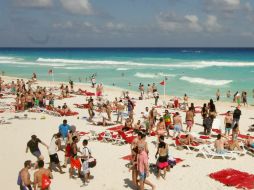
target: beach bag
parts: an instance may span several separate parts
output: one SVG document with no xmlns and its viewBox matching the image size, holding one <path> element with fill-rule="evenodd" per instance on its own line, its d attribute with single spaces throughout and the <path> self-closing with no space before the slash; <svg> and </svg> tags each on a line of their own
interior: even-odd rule
<svg viewBox="0 0 254 190">
<path fill-rule="evenodd" d="M 17 185 L 21 186 L 22 185 L 22 181 L 21 176 L 19 171 L 17 182 Z"/>
<path fill-rule="evenodd" d="M 47 175 L 43 174 L 42 177 L 42 184 L 41 189 L 43 190 L 48 189 L 51 183 L 51 181 L 49 177 Z"/>
<path fill-rule="evenodd" d="M 95 158 L 91 157 L 88 161 L 88 164 L 89 168 L 94 168 L 95 167 L 97 163 Z"/>
</svg>

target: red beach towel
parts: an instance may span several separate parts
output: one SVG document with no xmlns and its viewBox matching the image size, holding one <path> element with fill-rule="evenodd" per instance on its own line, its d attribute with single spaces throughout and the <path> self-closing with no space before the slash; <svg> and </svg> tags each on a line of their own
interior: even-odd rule
<svg viewBox="0 0 254 190">
<path fill-rule="evenodd" d="M 107 129 L 107 130 L 116 131 L 121 130 L 124 126 L 123 125 L 119 125 L 119 126 L 112 127 Z"/>
<path fill-rule="evenodd" d="M 226 169 L 213 173 L 209 174 L 209 177 L 214 179 L 228 186 L 234 186 L 234 187 L 239 189 L 241 188 L 250 189 L 254 189 L 254 175 L 243 172 L 233 169 Z"/>
</svg>

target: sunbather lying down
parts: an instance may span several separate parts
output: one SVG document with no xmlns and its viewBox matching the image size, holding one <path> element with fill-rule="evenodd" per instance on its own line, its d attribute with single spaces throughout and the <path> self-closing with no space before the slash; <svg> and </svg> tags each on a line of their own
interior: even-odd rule
<svg viewBox="0 0 254 190">
<path fill-rule="evenodd" d="M 200 139 L 199 139 L 190 134 L 185 134 L 187 135 L 182 135 L 180 139 L 179 140 L 180 144 L 184 145 L 199 144 L 208 144 L 212 143 L 206 140 Z"/>
<path fill-rule="evenodd" d="M 95 121 L 91 124 L 94 125 L 99 126 L 103 126 L 103 122 L 100 121 L 96 122 Z M 116 124 L 117 123 L 111 122 L 105 122 L 105 126 L 111 126 Z"/>
</svg>

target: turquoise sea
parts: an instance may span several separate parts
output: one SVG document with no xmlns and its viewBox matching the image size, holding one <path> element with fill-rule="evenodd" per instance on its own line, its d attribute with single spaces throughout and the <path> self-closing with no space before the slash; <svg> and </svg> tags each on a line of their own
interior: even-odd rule
<svg viewBox="0 0 254 190">
<path fill-rule="evenodd" d="M 219 88 L 225 101 L 226 90 L 230 90 L 232 95 L 237 91 L 244 90 L 248 92 L 248 96 L 252 98 L 252 91 L 254 88 L 254 49 L 248 48 L 70 48 L 45 48 L 41 49 L 31 48 L 0 48 L 0 72 L 4 71 L 5 75 L 30 78 L 33 72 L 37 73 L 38 79 L 51 80 L 48 70 L 52 69 L 54 73 L 54 77 L 56 81 L 67 81 L 71 79 L 77 82 L 81 79 L 83 83 L 94 73 L 96 73 L 96 80 L 106 85 L 113 85 L 133 90 L 137 90 L 139 83 L 147 84 L 156 83 L 161 94 L 163 93 L 163 87 L 158 84 L 166 78 L 166 90 L 167 94 L 181 96 L 185 93 L 194 98 L 206 99 L 215 97 L 215 93 Z M 131 82 L 131 86 L 127 85 Z"/>
</svg>

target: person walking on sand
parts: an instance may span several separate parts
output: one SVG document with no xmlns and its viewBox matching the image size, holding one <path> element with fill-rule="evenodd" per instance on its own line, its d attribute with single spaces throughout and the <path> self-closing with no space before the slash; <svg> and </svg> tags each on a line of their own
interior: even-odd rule
<svg viewBox="0 0 254 190">
<path fill-rule="evenodd" d="M 38 189 L 37 188 L 37 187 L 42 190 L 49 190 L 50 188 L 50 183 L 51 183 L 50 179 L 53 179 L 53 176 L 50 170 L 49 169 L 45 169 L 44 166 L 44 162 L 43 160 L 39 160 L 38 162 L 38 166 L 39 168 L 34 174 L 34 190 Z"/>
<path fill-rule="evenodd" d="M 30 180 L 30 176 L 29 169 L 31 169 L 31 164 L 32 166 L 31 160 L 26 160 L 24 163 L 24 168 L 19 172 L 18 181 L 18 185 L 20 186 L 20 190 L 32 190 L 32 186 L 30 186 L 34 183 Z"/>
<path fill-rule="evenodd" d="M 32 154 L 33 155 L 39 160 L 44 160 L 44 157 L 42 155 L 40 150 L 38 146 L 39 144 L 40 143 L 46 147 L 47 149 L 48 147 L 48 146 L 38 138 L 37 137 L 36 135 L 32 135 L 31 138 L 31 139 L 32 140 L 28 141 L 26 150 L 26 154 L 28 152 L 28 148 Z"/>
<path fill-rule="evenodd" d="M 59 133 L 55 134 L 54 134 L 51 140 L 48 150 L 50 159 L 50 161 L 49 168 L 51 172 L 52 170 L 52 168 L 53 164 L 56 164 L 57 168 L 58 168 L 60 173 L 63 174 L 64 172 L 62 170 L 58 156 L 57 151 L 61 150 L 61 138 L 60 140 L 61 134 Z"/>
<path fill-rule="evenodd" d="M 91 157 L 91 150 L 87 147 L 88 143 L 88 140 L 84 139 L 82 145 L 83 143 L 83 148 L 81 152 L 82 152 L 80 159 L 81 158 L 83 172 L 84 174 L 84 181 L 87 183 L 89 183 L 89 179 L 91 179 L 90 175 L 90 171 L 89 164 L 88 162 L 90 157 Z"/>
<path fill-rule="evenodd" d="M 140 190 L 144 190 L 144 186 L 145 184 L 150 186 L 151 188 L 152 186 L 152 190 L 155 190 L 155 185 L 150 182 L 150 181 L 146 179 L 149 175 L 148 158 L 148 156 L 145 150 L 145 147 L 139 145 L 138 148 L 137 163 L 137 167 L 139 175 L 139 188 Z"/>
</svg>

